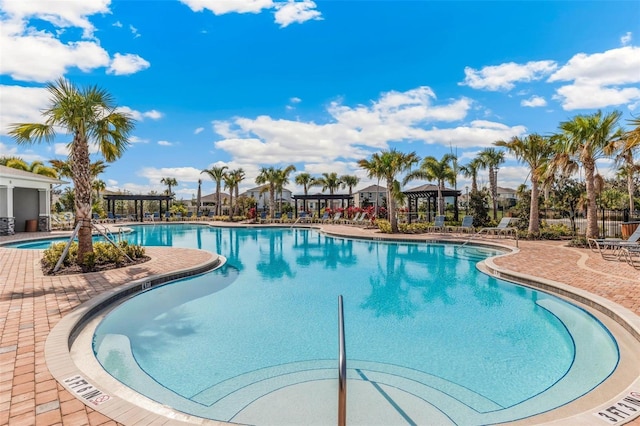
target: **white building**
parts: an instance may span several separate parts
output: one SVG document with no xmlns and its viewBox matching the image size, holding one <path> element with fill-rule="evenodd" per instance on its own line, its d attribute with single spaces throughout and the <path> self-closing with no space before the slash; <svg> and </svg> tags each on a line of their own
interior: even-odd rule
<svg viewBox="0 0 640 426">
<path fill-rule="evenodd" d="M 258 211 L 268 209 L 269 205 L 269 185 L 266 184 L 261 186 L 252 188 L 238 195 L 241 196 L 245 196 L 249 198 L 253 198 L 257 203 L 256 207 Z M 292 204 L 292 192 L 286 188 L 279 192 L 275 194 L 276 210 L 282 198 L 282 203 Z"/>
<path fill-rule="evenodd" d="M 386 202 L 387 190 L 386 188 L 378 185 L 372 185 L 358 191 L 354 193 L 354 205 L 361 208 L 368 206 L 376 205 L 376 196 L 377 198 L 377 205 L 382 206 Z"/>
<path fill-rule="evenodd" d="M 50 231 L 51 192 L 52 186 L 66 183 L 65 182 L 29 172 L 0 165 L 0 235 L 11 235 L 16 232 L 33 231 Z"/>
</svg>

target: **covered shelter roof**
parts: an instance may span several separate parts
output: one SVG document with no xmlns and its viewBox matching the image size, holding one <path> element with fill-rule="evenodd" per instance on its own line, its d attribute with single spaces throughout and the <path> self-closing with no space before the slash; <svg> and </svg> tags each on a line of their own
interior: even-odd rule
<svg viewBox="0 0 640 426">
<path fill-rule="evenodd" d="M 165 211 L 169 211 L 169 201 L 173 198 L 168 195 L 153 194 L 155 195 L 147 194 L 148 195 L 139 194 L 107 194 L 102 196 L 107 202 L 107 211 L 114 213 L 116 202 L 117 200 L 126 201 L 134 201 L 134 208 L 136 220 L 142 221 L 144 220 L 143 201 L 159 201 L 159 214 L 162 218 L 162 203 L 164 200 L 166 207 Z M 138 202 L 140 202 L 140 209 L 138 209 Z"/>
<path fill-rule="evenodd" d="M 410 198 L 432 198 L 438 196 L 438 186 L 433 184 L 427 184 L 403 191 L 403 194 Z M 451 196 L 456 197 L 461 195 L 461 191 L 445 187 L 442 192 L 442 196 L 447 197 Z"/>
</svg>

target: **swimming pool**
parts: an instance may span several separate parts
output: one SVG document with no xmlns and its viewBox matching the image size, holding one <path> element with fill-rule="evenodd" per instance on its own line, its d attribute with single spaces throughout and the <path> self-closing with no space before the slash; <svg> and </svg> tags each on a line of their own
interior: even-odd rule
<svg viewBox="0 0 640 426">
<path fill-rule="evenodd" d="M 174 225 L 135 227 L 128 239 L 143 244 L 201 248 L 223 254 L 229 262 L 216 272 L 162 286 L 132 298 L 109 313 L 95 331 L 94 348 L 97 358 L 114 377 L 153 399 L 189 413 L 208 418 L 252 424 L 295 424 L 290 415 L 301 412 L 320 425 L 335 417 L 337 335 L 336 295 L 344 294 L 349 380 L 348 414 L 368 412 L 375 417 L 384 403 L 401 423 L 361 415 L 362 424 L 485 424 L 522 418 L 557 407 L 589 391 L 612 372 L 619 358 L 616 344 L 604 327 L 587 313 L 552 296 L 494 279 L 477 271 L 474 264 L 484 257 L 497 254 L 496 250 L 448 245 L 373 242 L 334 238 L 306 229 L 232 229 Z M 312 406 L 300 406 L 302 394 Z"/>
</svg>

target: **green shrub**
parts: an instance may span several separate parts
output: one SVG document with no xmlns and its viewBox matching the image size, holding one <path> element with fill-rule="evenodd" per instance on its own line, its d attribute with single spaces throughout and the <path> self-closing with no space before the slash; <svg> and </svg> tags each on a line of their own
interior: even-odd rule
<svg viewBox="0 0 640 426">
<path fill-rule="evenodd" d="M 73 242 L 70 246 L 68 253 L 63 262 L 63 266 L 67 267 L 78 266 L 85 272 L 97 269 L 106 265 L 110 265 L 114 264 L 118 266 L 122 265 L 126 260 L 125 256 L 110 243 L 106 242 L 97 242 L 93 244 L 93 252 L 85 255 L 84 265 L 77 265 L 77 256 L 78 246 L 77 242 Z M 67 242 L 53 243 L 50 248 L 46 249 L 43 254 L 42 263 L 45 270 L 52 270 L 55 266 L 62 254 Z M 139 259 L 145 257 L 145 251 L 144 247 L 137 245 L 132 245 L 125 241 L 121 241 L 116 245 L 133 260 Z"/>
<path fill-rule="evenodd" d="M 391 225 L 389 221 L 382 219 L 378 219 L 377 221 L 376 219 L 376 224 L 382 233 L 392 233 Z"/>
</svg>

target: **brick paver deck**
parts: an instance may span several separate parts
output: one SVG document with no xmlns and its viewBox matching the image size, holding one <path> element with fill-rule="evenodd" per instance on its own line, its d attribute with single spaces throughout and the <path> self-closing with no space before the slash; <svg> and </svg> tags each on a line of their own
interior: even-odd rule
<svg viewBox="0 0 640 426">
<path fill-rule="evenodd" d="M 39 263 L 42 251 L 0 248 L 0 424 L 19 425 L 114 425 L 114 421 L 83 404 L 53 379 L 45 364 L 44 346 L 47 335 L 60 319 L 80 304 L 104 291 L 147 276 L 179 270 L 201 264 L 211 259 L 211 253 L 192 249 L 151 247 L 146 250 L 153 260 L 139 265 L 97 273 L 60 276 L 43 276 Z M 615 302 L 640 315 L 640 271 L 622 262 L 608 262 L 586 249 L 567 248 L 563 242 L 535 241 L 519 241 L 520 253 L 499 258 L 494 261 L 499 267 L 557 281 L 591 292 Z M 355 236 L 384 236 L 371 230 L 339 225 L 329 225 L 327 231 Z M 422 241 L 435 235 L 423 235 L 392 236 Z M 0 242 L 38 234 L 31 234 L 0 238 Z M 513 247 L 511 239 L 499 241 Z"/>
</svg>

